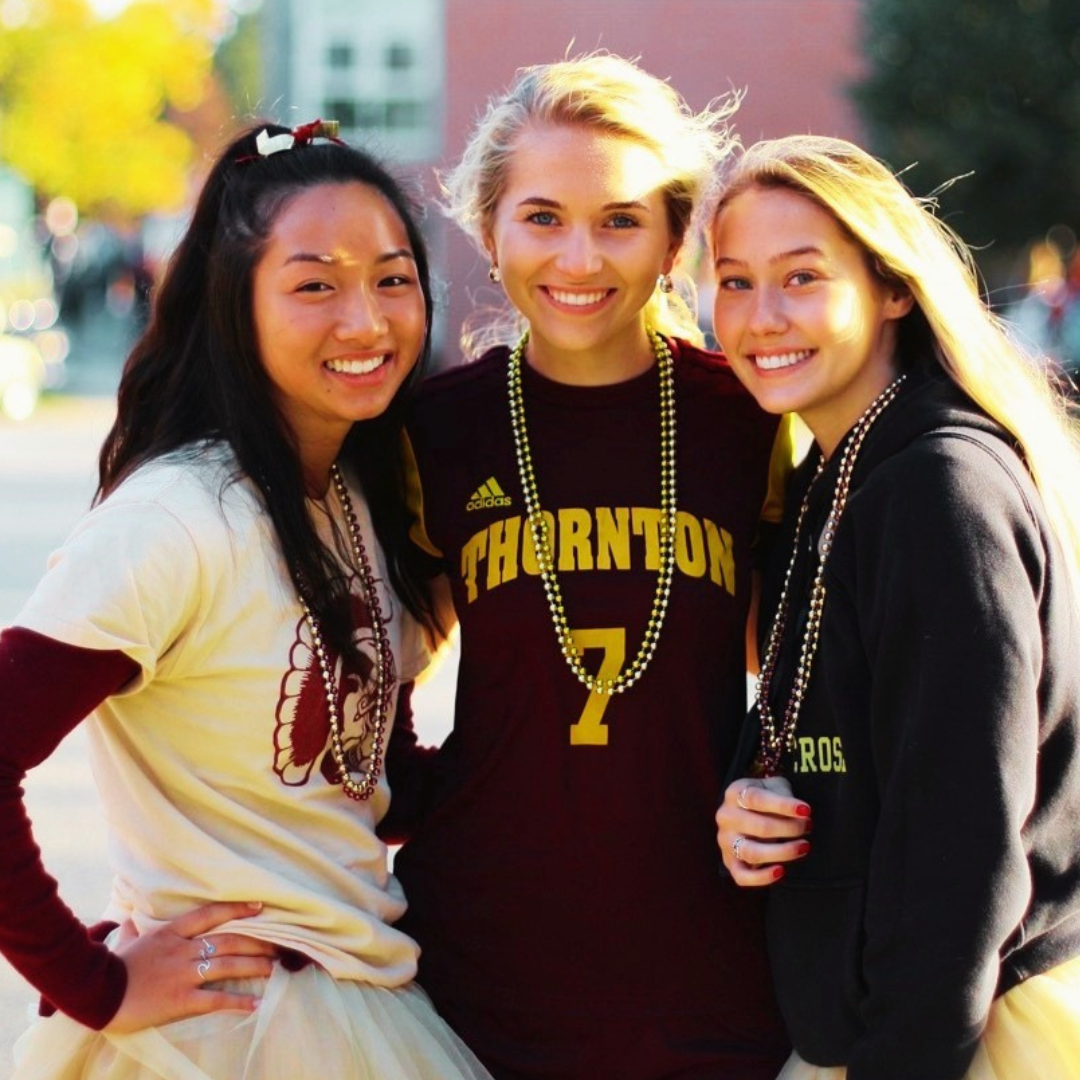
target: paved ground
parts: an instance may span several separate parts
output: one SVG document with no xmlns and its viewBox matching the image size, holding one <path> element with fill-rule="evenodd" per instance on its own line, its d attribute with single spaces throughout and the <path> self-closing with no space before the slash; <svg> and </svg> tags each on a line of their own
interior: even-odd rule
<svg viewBox="0 0 1080 1080">
<path fill-rule="evenodd" d="M 0 419 L 0 627 L 10 623 L 42 572 L 48 555 L 88 506 L 95 487 L 97 450 L 114 414 L 112 400 L 123 350 L 124 327 L 102 314 L 78 337 L 69 366 L 71 374 L 65 395 L 47 398 L 33 418 L 19 425 Z M 85 761 L 81 731 L 75 731 L 46 763 L 31 773 L 26 784 L 27 802 L 45 862 L 59 882 L 61 894 L 82 919 L 95 920 L 107 901 L 109 875 L 103 825 Z M 35 998 L 30 989 L 4 961 L 0 959 L 0 1078 L 10 1076 L 11 1046 L 26 1024 L 27 1010 Z M 440 742 L 450 722 L 455 669 L 455 656 L 416 694 L 418 726 L 425 741 Z"/>
</svg>

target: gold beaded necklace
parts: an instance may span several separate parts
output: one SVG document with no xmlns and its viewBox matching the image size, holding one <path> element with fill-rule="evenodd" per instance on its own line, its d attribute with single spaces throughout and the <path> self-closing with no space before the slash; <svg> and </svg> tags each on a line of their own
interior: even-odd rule
<svg viewBox="0 0 1080 1080">
<path fill-rule="evenodd" d="M 528 439 L 522 384 L 522 362 L 529 335 L 525 333 L 510 354 L 508 369 L 510 410 L 514 442 L 527 519 L 548 604 L 561 652 L 577 679 L 591 691 L 600 694 L 622 693 L 631 687 L 644 673 L 655 651 L 666 612 L 675 566 L 677 510 L 675 455 L 675 397 L 673 356 L 665 340 L 652 327 L 646 327 L 658 367 L 660 388 L 661 468 L 660 568 L 650 616 L 640 649 L 630 665 L 612 679 L 599 679 L 585 669 L 566 616 L 560 587 L 556 574 L 547 521 L 542 510 Z"/>
<path fill-rule="evenodd" d="M 337 463 L 331 466 L 330 475 L 346 521 L 351 547 L 359 577 L 364 601 L 371 616 L 376 658 L 375 667 L 375 713 L 370 764 L 361 781 L 353 780 L 346 758 L 343 742 L 343 726 L 338 695 L 339 689 L 321 631 L 302 589 L 298 592 L 304 617 L 310 631 L 327 700 L 331 739 L 331 752 L 344 792 L 352 799 L 365 802 L 374 794 L 383 762 L 383 755 L 391 689 L 393 680 L 392 659 L 384 618 L 379 601 L 374 574 L 363 542 L 358 520 Z"/>
<path fill-rule="evenodd" d="M 754 770 L 760 777 L 777 775 L 784 753 L 794 749 L 796 726 L 808 686 L 812 663 L 816 652 L 826 595 L 825 568 L 832 549 L 839 521 L 848 499 L 857 456 L 872 425 L 896 396 L 906 376 L 901 374 L 872 402 L 853 427 L 840 461 L 831 507 L 818 544 L 819 562 L 810 593 L 808 616 L 790 692 L 780 721 L 773 715 L 769 702 L 781 642 L 785 632 L 790 611 L 790 587 L 799 551 L 801 531 L 815 483 L 828 462 L 823 455 L 802 501 L 796 523 L 790 560 L 787 567 L 776 614 L 772 624 L 761 670 L 756 682 L 755 699 L 761 722 L 761 741 Z"/>
</svg>

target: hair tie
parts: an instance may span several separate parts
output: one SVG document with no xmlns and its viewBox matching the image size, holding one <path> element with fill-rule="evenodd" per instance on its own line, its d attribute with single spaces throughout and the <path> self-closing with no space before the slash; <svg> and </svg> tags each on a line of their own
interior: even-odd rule
<svg viewBox="0 0 1080 1080">
<path fill-rule="evenodd" d="M 246 155 L 236 159 L 237 164 L 268 157 L 276 153 L 311 144 L 317 138 L 322 138 L 344 146 L 343 141 L 339 138 L 340 124 L 337 120 L 316 120 L 294 127 L 292 131 L 271 135 L 268 128 L 261 129 L 255 136 L 257 155 Z"/>
<path fill-rule="evenodd" d="M 323 138 L 341 144 L 343 140 L 339 139 L 340 123 L 336 120 L 325 121 L 318 119 L 308 123 L 299 125 L 292 130 L 292 136 L 295 140 L 296 145 L 308 145 L 316 138 Z"/>
</svg>

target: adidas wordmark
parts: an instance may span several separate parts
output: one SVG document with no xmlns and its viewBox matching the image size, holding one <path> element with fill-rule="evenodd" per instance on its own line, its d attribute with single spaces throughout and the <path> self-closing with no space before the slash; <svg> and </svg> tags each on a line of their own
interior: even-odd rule
<svg viewBox="0 0 1080 1080">
<path fill-rule="evenodd" d="M 508 507 L 512 504 L 510 497 L 506 495 L 494 477 L 489 477 L 472 495 L 466 505 L 466 511 L 503 507 Z"/>
</svg>

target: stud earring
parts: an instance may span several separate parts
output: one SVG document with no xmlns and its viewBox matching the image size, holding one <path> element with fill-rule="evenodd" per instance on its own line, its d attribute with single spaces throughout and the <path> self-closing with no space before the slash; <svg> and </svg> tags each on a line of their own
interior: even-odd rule
<svg viewBox="0 0 1080 1080">
<path fill-rule="evenodd" d="M 673 291 L 674 287 L 672 280 L 669 274 L 664 273 L 658 276 L 657 283 L 660 291 L 665 294 L 669 294 Z"/>
<path fill-rule="evenodd" d="M 491 282 L 496 283 L 501 282 L 501 273 L 497 264 L 493 263 L 489 268 L 488 275 Z"/>
</svg>

